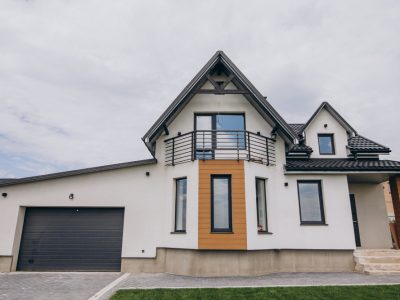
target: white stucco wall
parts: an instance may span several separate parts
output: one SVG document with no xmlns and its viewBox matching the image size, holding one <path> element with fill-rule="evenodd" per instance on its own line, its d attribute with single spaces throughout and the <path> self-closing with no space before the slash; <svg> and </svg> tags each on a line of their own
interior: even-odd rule
<svg viewBox="0 0 400 300">
<path fill-rule="evenodd" d="M 355 195 L 356 205 L 359 227 L 361 246 L 363 248 L 392 248 L 392 245 L 388 219 L 382 185 L 378 184 L 349 184 L 349 192 Z"/>
<path fill-rule="evenodd" d="M 340 124 L 326 109 L 322 109 L 313 120 L 309 125 L 305 131 L 306 140 L 306 144 L 312 148 L 313 152 L 311 155 L 312 158 L 343 158 L 347 157 L 347 151 L 346 147 L 348 142 L 347 132 Z M 335 155 L 320 155 L 319 153 L 318 134 L 334 134 L 334 139 Z M 324 126 L 324 123 L 328 125 L 326 129 Z"/>
<path fill-rule="evenodd" d="M 253 132 L 260 131 L 262 135 L 269 136 L 272 128 L 242 95 L 196 95 L 169 127 L 170 136 L 163 135 L 157 140 L 156 157 L 159 161 L 157 165 L 150 165 L 77 176 L 0 188 L 0 193 L 7 192 L 9 196 L 0 200 L 0 255 L 11 255 L 12 251 L 19 208 L 23 206 L 71 206 L 94 207 L 125 207 L 125 215 L 122 257 L 155 257 L 157 247 L 163 247 L 196 249 L 198 242 L 198 165 L 197 161 L 169 167 L 165 166 L 164 139 L 176 136 L 178 132 L 186 133 L 193 130 L 195 112 L 230 112 L 245 113 L 246 129 Z M 355 248 L 351 219 L 348 187 L 345 175 L 284 176 L 285 155 L 284 142 L 278 137 L 276 145 L 276 166 L 266 166 L 251 162 L 245 162 L 246 209 L 249 249 L 351 249 Z M 296 179 L 322 179 L 325 214 L 328 226 L 300 226 Z M 187 234 L 171 234 L 174 223 L 174 178 L 188 177 L 187 220 Z M 268 226 L 273 235 L 258 235 L 256 223 L 255 176 L 267 178 L 267 194 Z M 322 112 L 310 126 L 307 133 L 307 142 L 313 142 L 312 136 L 323 131 L 323 124 L 328 123 L 328 132 L 335 132 L 336 156 L 345 156 L 345 131 L 337 127 L 335 119 L 321 120 L 326 115 Z M 76 197 L 72 201 L 67 198 L 70 193 L 74 193 Z M 318 152 L 318 141 L 315 146 L 310 144 L 314 149 L 314 153 Z M 146 170 L 151 172 L 149 178 L 145 174 Z M 288 187 L 283 186 L 288 181 Z"/>
<path fill-rule="evenodd" d="M 246 162 L 246 196 L 248 249 L 354 249 L 355 245 L 348 192 L 347 179 L 345 175 L 293 175 L 283 176 L 281 164 L 276 167 L 267 167 Z M 321 180 L 326 225 L 300 225 L 300 218 L 297 185 L 299 179 L 306 180 Z M 268 229 L 272 234 L 258 234 L 257 229 L 256 200 L 255 187 L 255 177 L 266 178 Z M 286 181 L 288 186 L 283 186 Z"/>
<path fill-rule="evenodd" d="M 84 175 L 0 188 L 0 192 L 7 192 L 8 196 L 0 202 L 0 255 L 11 255 L 19 207 L 51 206 L 102 207 L 125 207 L 122 257 L 155 257 L 157 246 L 172 246 L 180 248 L 197 248 L 197 163 L 171 168 L 165 168 L 158 165 L 150 165 Z M 170 235 L 174 225 L 174 178 L 186 176 L 188 180 L 187 216 L 187 235 Z M 74 199 L 70 201 L 68 197 L 70 193 L 74 193 Z M 149 177 L 145 176 L 146 171 L 151 172 Z"/>
</svg>

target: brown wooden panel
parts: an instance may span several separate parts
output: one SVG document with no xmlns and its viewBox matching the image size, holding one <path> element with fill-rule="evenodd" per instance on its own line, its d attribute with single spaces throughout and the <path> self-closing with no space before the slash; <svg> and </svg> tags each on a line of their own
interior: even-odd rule
<svg viewBox="0 0 400 300">
<path fill-rule="evenodd" d="M 199 192 L 198 233 L 198 241 L 199 249 L 235 250 L 243 249 L 247 249 L 247 236 L 246 217 L 245 194 L 244 167 L 244 162 L 235 160 L 209 160 L 203 161 L 199 160 Z M 211 174 L 222 174 L 231 175 L 232 193 L 232 225 L 233 233 L 211 233 Z"/>
</svg>

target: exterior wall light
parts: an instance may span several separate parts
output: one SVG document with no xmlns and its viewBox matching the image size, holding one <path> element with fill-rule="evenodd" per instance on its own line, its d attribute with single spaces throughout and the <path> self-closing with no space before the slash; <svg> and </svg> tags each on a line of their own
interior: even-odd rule
<svg viewBox="0 0 400 300">
<path fill-rule="evenodd" d="M 288 182 L 285 182 L 284 185 L 286 187 L 288 187 Z"/>
<path fill-rule="evenodd" d="M 324 124 L 324 128 L 327 128 L 328 126 L 328 124 Z"/>
<path fill-rule="evenodd" d="M 146 176 L 150 176 L 150 172 L 148 170 L 145 174 Z"/>
<path fill-rule="evenodd" d="M 69 199 L 72 200 L 74 199 L 74 195 L 72 192 L 69 196 Z"/>
<path fill-rule="evenodd" d="M 5 198 L 9 195 L 6 193 L 2 193 L 2 197 Z"/>
</svg>

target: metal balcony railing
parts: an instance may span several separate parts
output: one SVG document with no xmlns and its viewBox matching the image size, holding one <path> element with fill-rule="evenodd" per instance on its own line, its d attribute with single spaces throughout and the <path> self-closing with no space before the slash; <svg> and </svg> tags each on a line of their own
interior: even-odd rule
<svg viewBox="0 0 400 300">
<path fill-rule="evenodd" d="M 165 140 L 166 153 L 166 157 L 165 161 L 167 166 L 171 166 L 199 159 L 204 160 L 246 160 L 270 166 L 275 164 L 275 140 L 252 132 L 246 131 L 222 130 L 198 130 L 176 136 Z"/>
</svg>

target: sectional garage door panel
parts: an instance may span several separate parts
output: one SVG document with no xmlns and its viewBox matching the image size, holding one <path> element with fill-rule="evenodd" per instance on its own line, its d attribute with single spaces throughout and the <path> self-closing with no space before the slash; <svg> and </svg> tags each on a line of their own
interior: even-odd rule
<svg viewBox="0 0 400 300">
<path fill-rule="evenodd" d="M 26 271 L 120 271 L 123 227 L 124 209 L 120 208 L 81 208 L 26 208 L 24 224 L 17 267 L 17 270 Z"/>
</svg>

